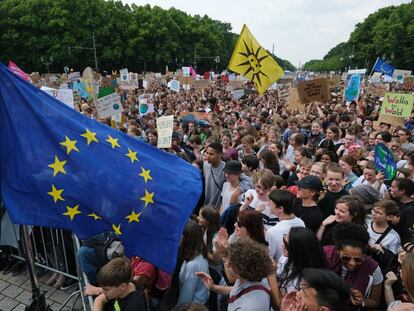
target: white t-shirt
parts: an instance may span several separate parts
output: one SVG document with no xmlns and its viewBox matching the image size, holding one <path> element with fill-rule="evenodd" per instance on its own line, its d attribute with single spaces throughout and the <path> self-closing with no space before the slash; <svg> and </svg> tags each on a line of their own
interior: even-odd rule
<svg viewBox="0 0 414 311">
<path fill-rule="evenodd" d="M 292 227 L 305 227 L 304 221 L 297 217 L 287 220 L 283 220 L 279 221 L 276 225 L 268 229 L 266 233 L 266 239 L 269 244 L 269 254 L 277 263 L 282 255 L 282 250 L 283 236 L 288 233 Z"/>
<path fill-rule="evenodd" d="M 263 214 L 263 218 L 265 229 L 267 230 L 273 226 L 276 225 L 279 220 L 278 217 L 271 212 L 270 203 L 270 201 L 264 201 L 259 199 L 257 193 L 255 189 L 250 189 L 246 191 L 245 196 L 252 194 L 253 198 L 253 200 L 250 206 L 259 211 Z"/>
<path fill-rule="evenodd" d="M 369 183 L 368 182 L 362 174 L 352 185 L 352 188 L 356 188 L 355 187 L 362 184 L 367 185 L 373 185 Z M 386 185 L 383 183 L 381 186 L 379 191 L 382 197 L 387 190 L 387 189 Z"/>
<path fill-rule="evenodd" d="M 399 247 L 401 243 L 399 235 L 394 229 L 391 229 L 388 233 L 380 243 L 383 247 L 389 250 L 395 254 L 397 254 L 398 250 Z M 371 245 L 375 244 L 375 242 L 379 239 L 382 234 L 383 233 L 378 233 L 374 231 L 372 222 L 373 221 L 368 219 L 366 222 L 367 226 L 367 230 L 370 236 L 369 243 Z"/>
<path fill-rule="evenodd" d="M 285 267 L 287 263 L 288 259 L 289 258 L 282 255 L 279 260 L 278 264 L 277 265 L 277 269 L 276 274 L 279 286 L 280 286 L 280 291 L 282 295 L 285 295 L 290 292 L 295 291 L 299 291 L 300 287 L 301 278 L 296 278 L 286 283 L 284 281 L 286 278 L 289 271 L 285 271 Z"/>
<path fill-rule="evenodd" d="M 236 189 L 233 189 L 232 191 L 231 187 L 230 182 L 225 182 L 223 185 L 221 194 L 222 198 L 222 206 L 220 210 L 220 214 L 221 216 L 228 207 L 230 205 L 230 201 L 232 194 Z M 242 195 L 241 193 L 238 197 L 238 203 L 242 202 Z"/>
</svg>

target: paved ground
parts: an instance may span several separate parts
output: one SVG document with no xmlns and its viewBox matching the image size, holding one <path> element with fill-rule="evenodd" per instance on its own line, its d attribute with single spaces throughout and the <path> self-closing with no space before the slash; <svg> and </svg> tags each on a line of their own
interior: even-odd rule
<svg viewBox="0 0 414 311">
<path fill-rule="evenodd" d="M 5 275 L 0 271 L 0 311 L 24 311 L 26 306 L 30 304 L 32 296 L 31 289 L 31 284 L 27 272 L 24 273 L 18 276 L 12 276 L 12 273 Z M 70 294 L 77 290 L 77 285 L 65 291 L 48 286 L 43 283 L 52 275 L 49 273 L 43 277 L 39 280 L 41 284 L 41 289 L 42 291 L 46 290 L 46 297 L 48 305 L 52 308 L 53 311 L 57 311 L 61 307 L 63 302 L 70 296 Z M 66 311 L 71 309 L 74 299 L 71 299 L 67 305 L 69 307 L 62 309 Z M 79 299 L 74 310 L 83 310 Z"/>
</svg>

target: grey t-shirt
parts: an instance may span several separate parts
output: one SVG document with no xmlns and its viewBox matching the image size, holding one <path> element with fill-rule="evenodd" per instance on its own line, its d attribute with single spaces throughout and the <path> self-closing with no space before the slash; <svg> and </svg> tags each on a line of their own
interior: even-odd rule
<svg viewBox="0 0 414 311">
<path fill-rule="evenodd" d="M 208 204 L 220 209 L 221 201 L 221 193 L 223 185 L 225 181 L 224 172 L 224 168 L 225 164 L 222 160 L 218 166 L 219 167 L 214 167 L 210 164 L 208 162 L 204 162 L 203 167 L 204 183 L 205 181 L 204 190 L 205 197 L 204 204 L 206 205 Z"/>
</svg>

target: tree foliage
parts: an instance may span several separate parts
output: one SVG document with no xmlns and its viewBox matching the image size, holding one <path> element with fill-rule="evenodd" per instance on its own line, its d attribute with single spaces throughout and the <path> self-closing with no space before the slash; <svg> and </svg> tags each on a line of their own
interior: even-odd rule
<svg viewBox="0 0 414 311">
<path fill-rule="evenodd" d="M 383 8 L 374 13 L 369 15 L 363 22 L 356 25 L 354 30 L 351 34 L 348 42 L 341 43 L 329 51 L 322 60 L 312 60 L 304 64 L 304 70 L 317 71 L 343 70 L 346 68 L 372 68 L 377 57 L 382 57 L 393 64 L 396 68 L 403 69 L 414 69 L 414 2 L 409 3 Z"/>
<path fill-rule="evenodd" d="M 215 57 L 220 56 L 220 62 L 217 69 L 222 70 L 227 66 L 238 36 L 231 32 L 231 24 L 211 19 L 207 16 L 191 16 L 174 8 L 165 10 L 160 7 L 125 5 L 120 1 L 108 0 L 4 0 L 0 2 L 0 54 L 1 61 L 13 60 L 23 69 L 29 72 L 34 71 L 44 72 L 46 68 L 40 59 L 48 60 L 52 57 L 51 71 L 62 72 L 65 65 L 76 70 L 80 70 L 87 66 L 94 67 L 94 60 L 92 35 L 94 32 L 99 69 L 108 71 L 126 67 L 134 71 L 164 71 L 166 65 L 171 70 L 196 62 L 199 72 L 216 68 Z M 279 63 L 284 69 L 291 64 L 281 59 Z"/>
</svg>

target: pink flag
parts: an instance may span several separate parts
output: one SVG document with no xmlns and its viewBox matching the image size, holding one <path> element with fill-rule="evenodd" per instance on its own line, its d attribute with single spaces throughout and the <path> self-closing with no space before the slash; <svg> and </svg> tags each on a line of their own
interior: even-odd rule
<svg viewBox="0 0 414 311">
<path fill-rule="evenodd" d="M 192 66 L 190 66 L 190 75 L 194 78 L 196 78 L 196 73 Z"/>
<path fill-rule="evenodd" d="M 14 62 L 10 61 L 9 60 L 8 68 L 15 74 L 24 80 L 29 81 L 30 81 L 30 79 L 29 75 L 19 68 Z"/>
</svg>

